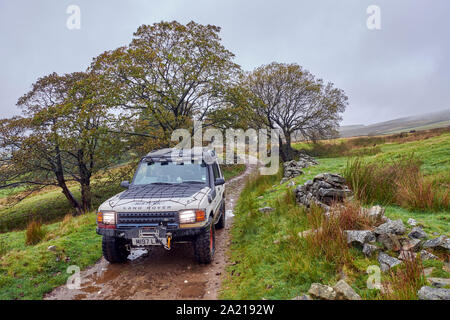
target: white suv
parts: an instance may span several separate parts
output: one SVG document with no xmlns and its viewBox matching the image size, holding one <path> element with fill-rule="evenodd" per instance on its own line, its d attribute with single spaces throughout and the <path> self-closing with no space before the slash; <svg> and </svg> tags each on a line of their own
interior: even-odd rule
<svg viewBox="0 0 450 320">
<path fill-rule="evenodd" d="M 190 241 L 194 244 L 195 255 L 198 262 L 207 264 L 212 261 L 215 249 L 215 228 L 224 228 L 225 222 L 224 180 L 214 151 L 201 148 L 194 148 L 189 150 L 173 149 L 164 149 L 151 152 L 141 159 L 137 170 L 131 182 L 123 181 L 121 184 L 126 190 L 105 201 L 98 209 L 97 220 L 97 233 L 103 236 L 102 248 L 104 257 L 111 263 L 126 261 L 132 247 L 146 247 L 160 245 L 169 250 L 176 241 Z"/>
</svg>

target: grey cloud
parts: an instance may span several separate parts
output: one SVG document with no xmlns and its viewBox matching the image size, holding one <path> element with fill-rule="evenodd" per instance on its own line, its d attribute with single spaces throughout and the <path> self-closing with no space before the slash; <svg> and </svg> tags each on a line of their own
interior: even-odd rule
<svg viewBox="0 0 450 320">
<path fill-rule="evenodd" d="M 221 35 L 225 45 L 236 54 L 236 60 L 246 71 L 273 61 L 298 63 L 319 77 L 345 90 L 349 97 L 349 105 L 342 124 L 371 123 L 409 115 L 450 108 L 450 92 L 450 46 L 447 40 L 450 22 L 447 18 L 450 4 L 447 0 L 426 1 L 422 0 L 359 0 L 259 1 L 207 1 L 136 1 L 59 1 L 44 0 L 40 1 L 4 1 L 0 3 L 0 118 L 19 113 L 15 106 L 18 97 L 25 93 L 37 78 L 54 71 L 61 73 L 86 69 L 93 57 L 102 52 L 128 43 L 137 27 L 142 24 L 150 24 L 164 20 L 178 20 L 185 23 L 191 20 L 206 24 L 214 24 L 222 27 Z M 81 30 L 70 31 L 64 26 L 68 16 L 65 12 L 68 4 L 78 4 L 82 10 Z M 366 9 L 371 3 L 381 7 L 382 30 L 373 31 L 366 29 Z"/>
</svg>

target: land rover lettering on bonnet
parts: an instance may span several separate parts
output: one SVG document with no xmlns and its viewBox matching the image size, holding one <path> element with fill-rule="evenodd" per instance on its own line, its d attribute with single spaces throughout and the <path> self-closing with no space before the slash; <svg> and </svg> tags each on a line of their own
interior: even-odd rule
<svg viewBox="0 0 450 320">
<path fill-rule="evenodd" d="M 196 260 L 200 263 L 208 264 L 213 260 L 215 249 L 215 229 L 225 228 L 225 218 L 224 179 L 214 151 L 201 148 L 194 148 L 189 150 L 171 149 L 164 149 L 151 152 L 142 158 L 131 182 L 123 181 L 121 184 L 126 190 L 105 201 L 98 209 L 97 220 L 97 233 L 103 236 L 102 245 L 103 255 L 109 262 L 114 263 L 125 262 L 132 248 L 142 248 L 154 246 L 162 246 L 169 251 L 178 242 L 184 242 L 189 241 L 193 243 Z"/>
</svg>

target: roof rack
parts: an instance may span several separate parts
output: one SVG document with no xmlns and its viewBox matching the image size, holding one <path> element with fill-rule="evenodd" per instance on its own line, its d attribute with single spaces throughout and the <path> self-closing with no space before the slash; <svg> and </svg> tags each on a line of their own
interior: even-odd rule
<svg viewBox="0 0 450 320">
<path fill-rule="evenodd" d="M 143 159 L 155 161 L 164 161 L 173 160 L 172 156 L 174 151 L 177 160 L 182 161 L 189 161 L 202 160 L 205 156 L 210 159 L 212 158 L 216 159 L 216 154 L 214 149 L 203 147 L 195 147 L 190 149 L 166 148 L 152 151 L 147 154 Z"/>
</svg>

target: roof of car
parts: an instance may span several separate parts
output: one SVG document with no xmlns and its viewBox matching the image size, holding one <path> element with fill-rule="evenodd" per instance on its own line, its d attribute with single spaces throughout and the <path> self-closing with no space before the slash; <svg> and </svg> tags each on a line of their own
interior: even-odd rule
<svg viewBox="0 0 450 320">
<path fill-rule="evenodd" d="M 196 160 L 203 157 L 207 157 L 211 159 L 217 159 L 217 157 L 214 149 L 207 148 L 203 147 L 193 147 L 195 148 L 188 149 L 166 148 L 152 151 L 147 154 L 144 158 L 149 158 L 155 160 L 159 159 L 170 160 L 173 154 L 177 159 L 192 159 Z"/>
</svg>

